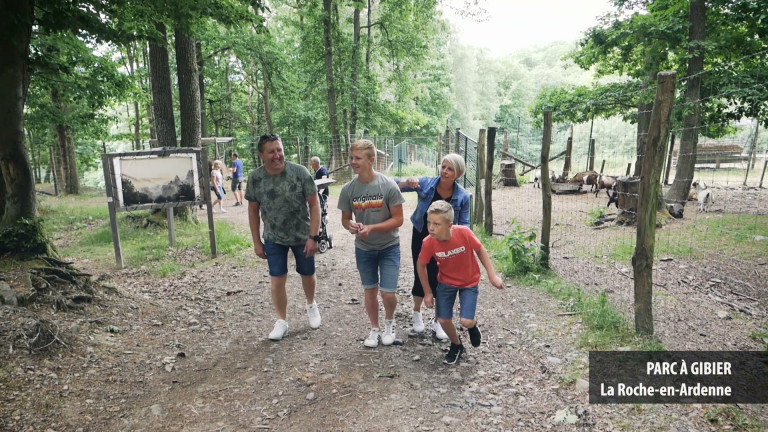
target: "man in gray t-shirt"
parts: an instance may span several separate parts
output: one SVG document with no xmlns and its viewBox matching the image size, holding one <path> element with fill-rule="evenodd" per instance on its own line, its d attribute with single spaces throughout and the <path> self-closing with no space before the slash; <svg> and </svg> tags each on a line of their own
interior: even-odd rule
<svg viewBox="0 0 768 432">
<path fill-rule="evenodd" d="M 350 166 L 357 177 L 342 187 L 337 207 L 342 211 L 342 226 L 351 234 L 355 235 L 355 258 L 364 291 L 365 308 L 371 327 L 369 335 L 364 341 L 364 346 L 375 349 L 380 343 L 391 346 L 396 340 L 394 317 L 397 302 L 396 293 L 400 264 L 400 250 L 398 229 L 403 224 L 403 207 L 404 199 L 397 185 L 393 180 L 375 171 L 376 147 L 371 141 L 363 139 L 353 142 L 349 149 Z M 383 332 L 380 326 L 378 297 L 380 293 L 385 312 Z"/>
<path fill-rule="evenodd" d="M 318 328 L 322 322 L 317 305 L 314 300 L 316 281 L 314 256 L 319 239 L 320 221 L 320 209 L 316 186 L 309 170 L 299 165 L 285 161 L 282 143 L 278 135 L 264 135 L 259 138 L 258 151 L 263 165 L 250 173 L 246 187 L 245 198 L 249 202 L 248 209 L 249 222 L 256 255 L 267 260 L 271 284 L 271 295 L 278 320 L 269 336 L 269 340 L 280 341 L 288 331 L 286 290 L 288 250 L 292 251 L 296 262 L 296 270 L 300 275 L 307 302 L 307 311 L 310 327 Z M 261 224 L 264 220 L 264 242 L 261 238 Z"/>
</svg>

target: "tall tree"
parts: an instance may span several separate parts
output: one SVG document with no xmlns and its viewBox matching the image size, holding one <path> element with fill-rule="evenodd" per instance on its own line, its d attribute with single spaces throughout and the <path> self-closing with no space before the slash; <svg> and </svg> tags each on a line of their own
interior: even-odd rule
<svg viewBox="0 0 768 432">
<path fill-rule="evenodd" d="M 194 40 L 187 35 L 188 30 L 184 28 L 182 24 L 177 24 L 175 35 L 175 45 L 179 92 L 180 117 L 181 125 L 181 147 L 196 147 L 200 146 L 201 130 L 201 107 L 199 81 L 198 77 L 196 47 Z"/>
<path fill-rule="evenodd" d="M 3 60 L 0 64 L 0 97 L 0 128 L 0 171 L 2 175 L 0 187 L 0 209 L 2 216 L 0 220 L 0 230 L 10 227 L 24 218 L 32 219 L 37 216 L 36 199 L 34 193 L 34 183 L 24 140 L 23 118 L 24 106 L 29 81 L 27 66 L 34 14 L 34 2 L 30 0 L 0 0 L 0 46 L 0 56 Z"/>
<path fill-rule="evenodd" d="M 166 25 L 160 21 L 155 23 L 156 36 L 149 41 L 150 77 L 153 106 L 154 121 L 159 147 L 177 147 L 175 123 L 173 109 L 173 99 L 167 43 Z"/>
<path fill-rule="evenodd" d="M 674 181 L 672 186 L 665 196 L 667 202 L 686 203 L 694 174 L 697 152 L 696 153 L 699 133 L 701 96 L 700 98 L 701 75 L 704 65 L 706 29 L 706 8 L 704 0 L 691 0 L 689 16 L 689 54 L 685 95 L 685 104 L 686 108 L 683 120 L 679 154 Z"/>
<path fill-rule="evenodd" d="M 334 77 L 334 60 L 332 40 L 332 34 L 333 30 L 332 25 L 332 0 L 323 0 L 323 48 L 325 63 L 325 70 L 327 94 L 328 122 L 331 139 L 331 148 L 329 162 L 330 166 L 337 166 L 341 165 L 340 150 L 340 134 L 338 124 L 336 98 L 336 87 Z"/>
</svg>

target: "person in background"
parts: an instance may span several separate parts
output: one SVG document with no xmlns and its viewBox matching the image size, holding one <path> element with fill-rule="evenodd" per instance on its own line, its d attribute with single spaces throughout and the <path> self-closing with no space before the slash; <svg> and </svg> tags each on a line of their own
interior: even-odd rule
<svg viewBox="0 0 768 432">
<path fill-rule="evenodd" d="M 467 329 L 472 346 L 479 347 L 483 339 L 475 318 L 481 275 L 477 261 L 478 259 L 485 269 L 490 283 L 499 290 L 504 288 L 502 279 L 496 275 L 489 254 L 470 228 L 453 224 L 454 218 L 452 204 L 439 200 L 430 205 L 427 214 L 429 236 L 424 241 L 418 260 L 417 272 L 425 291 L 424 302 L 427 307 L 436 306 L 436 317 L 450 338 L 451 346 L 444 359 L 444 364 L 456 364 L 465 350 L 452 321 L 454 304 L 458 295 L 460 302 L 460 324 Z M 431 259 L 436 259 L 439 267 L 437 293 L 434 298 L 429 286 L 426 266 Z"/>
<path fill-rule="evenodd" d="M 418 257 L 422 247 L 422 242 L 429 235 L 427 227 L 427 210 L 433 202 L 441 200 L 449 202 L 454 210 L 454 224 L 470 227 L 470 194 L 456 181 L 465 173 L 465 162 L 462 156 L 451 152 L 442 159 L 440 177 L 423 177 L 419 178 L 411 177 L 405 180 L 395 179 L 402 192 L 417 192 L 418 196 L 417 207 L 411 217 L 413 228 L 411 244 L 414 278 L 412 290 L 413 302 L 413 331 L 419 333 L 424 332 L 425 328 L 421 308 L 425 292 L 417 272 Z M 437 287 L 438 265 L 433 258 L 427 265 L 427 272 L 430 290 L 435 294 Z M 433 324 L 434 337 L 446 342 L 449 338 L 437 319 Z"/>
<path fill-rule="evenodd" d="M 240 160 L 237 152 L 232 152 L 231 175 L 231 189 L 234 195 L 236 201 L 234 206 L 243 206 L 243 192 L 242 188 L 243 178 L 243 162 Z"/>
<path fill-rule="evenodd" d="M 375 348 L 380 342 L 384 345 L 392 345 L 396 339 L 394 316 L 397 303 L 396 293 L 400 264 L 400 246 L 398 228 L 403 224 L 403 208 L 404 198 L 393 180 L 374 170 L 376 159 L 376 147 L 371 141 L 362 139 L 355 142 L 350 146 L 350 165 L 356 177 L 342 187 L 337 206 L 342 212 L 342 226 L 355 236 L 355 258 L 364 291 L 364 300 L 365 310 L 370 322 L 371 330 L 364 342 L 364 347 Z M 384 331 L 381 331 L 379 319 L 379 290 L 385 313 Z"/>
<path fill-rule="evenodd" d="M 312 168 L 315 172 L 314 179 L 317 180 L 329 177 L 329 172 L 326 168 L 322 166 L 319 157 L 315 156 L 310 159 L 310 164 Z M 322 195 L 327 199 L 329 192 L 328 185 L 322 185 L 317 188 L 322 191 Z"/>
<path fill-rule="evenodd" d="M 280 341 L 288 332 L 286 283 L 288 270 L 287 263 L 289 250 L 294 254 L 297 272 L 301 277 L 302 286 L 306 299 L 306 310 L 310 327 L 317 330 L 321 324 L 321 318 L 315 298 L 316 280 L 314 255 L 317 250 L 320 226 L 320 210 L 318 194 L 312 176 L 305 167 L 285 160 L 282 142 L 278 135 L 262 135 L 258 142 L 258 154 L 264 165 L 250 172 L 244 197 L 249 201 L 248 211 L 249 223 L 256 255 L 268 262 L 272 302 L 278 319 L 268 337 L 272 341 Z M 262 218 L 264 222 L 263 243 L 260 234 Z"/>
<path fill-rule="evenodd" d="M 217 203 L 219 207 L 219 212 L 224 213 L 228 212 L 223 207 L 223 201 L 225 193 L 223 180 L 223 176 L 221 170 L 224 164 L 219 160 L 214 160 L 210 176 L 211 182 L 211 186 L 216 198 L 212 203 L 213 212 L 216 212 L 215 207 Z"/>
</svg>

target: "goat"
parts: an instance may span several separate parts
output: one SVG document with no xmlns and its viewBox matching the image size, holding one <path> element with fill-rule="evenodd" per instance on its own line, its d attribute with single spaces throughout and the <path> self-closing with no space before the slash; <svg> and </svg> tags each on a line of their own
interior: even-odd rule
<svg viewBox="0 0 768 432">
<path fill-rule="evenodd" d="M 586 173 L 585 171 L 583 178 L 584 178 L 584 182 L 586 185 L 590 185 L 590 191 L 594 190 L 596 189 L 599 175 L 597 172 L 593 171 L 587 171 Z"/>
<path fill-rule="evenodd" d="M 703 182 L 699 181 L 696 185 L 697 190 L 698 212 L 708 212 L 710 204 L 714 203 L 714 195 L 712 190 Z"/>
<path fill-rule="evenodd" d="M 697 200 L 698 190 L 697 185 L 698 187 L 699 181 L 700 180 L 694 180 L 691 184 L 691 185 L 687 198 L 688 201 L 695 201 Z"/>
<path fill-rule="evenodd" d="M 611 204 L 614 204 L 618 210 L 619 193 L 618 188 L 617 189 L 618 184 L 613 184 L 615 185 L 611 188 L 611 192 L 610 193 L 608 189 L 606 189 L 606 194 L 608 195 L 609 199 L 608 204 L 607 202 L 606 208 L 609 208 Z"/>
<path fill-rule="evenodd" d="M 605 189 L 607 193 L 609 189 L 613 189 L 618 177 L 614 176 L 610 176 L 599 174 L 595 190 L 595 197 L 597 197 L 600 190 Z M 609 195 L 610 197 L 610 192 Z"/>
<path fill-rule="evenodd" d="M 571 183 L 576 183 L 580 186 L 586 185 L 590 185 L 592 189 L 597 182 L 597 178 L 598 174 L 594 171 L 587 171 L 583 172 L 579 172 L 566 182 Z M 578 189 L 581 190 L 581 187 Z"/>
<path fill-rule="evenodd" d="M 541 170 L 537 169 L 534 174 L 533 186 L 541 188 Z M 555 183 L 556 177 L 557 179 L 555 172 L 552 170 L 550 170 L 550 180 Z"/>
</svg>

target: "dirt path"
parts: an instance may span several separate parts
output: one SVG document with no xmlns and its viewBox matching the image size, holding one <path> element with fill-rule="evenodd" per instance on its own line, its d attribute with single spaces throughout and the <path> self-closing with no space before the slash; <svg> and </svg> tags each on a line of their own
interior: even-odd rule
<svg viewBox="0 0 768 432">
<path fill-rule="evenodd" d="M 542 293 L 510 284 L 501 292 L 482 282 L 477 315 L 485 340 L 479 348 L 469 348 L 461 364 L 447 367 L 441 363 L 447 346 L 429 337 L 408 337 L 411 306 L 410 221 L 401 229 L 402 263 L 396 320 L 402 345 L 367 349 L 361 343 L 368 330 L 362 304 L 362 288 L 354 265 L 353 238 L 342 230 L 335 197 L 331 195 L 329 231 L 334 235 L 334 248 L 317 257 L 318 295 L 323 322 L 320 329 L 311 331 L 302 308 L 303 296 L 297 276 L 289 272 L 289 336 L 277 343 L 265 339 L 274 322 L 266 264 L 249 251 L 211 261 L 193 254 L 183 275 L 158 281 L 141 269 L 114 270 L 103 276 L 118 288 L 88 314 L 60 318 L 63 331 L 81 335 L 76 344 L 48 361 L 19 355 L 1 371 L 8 385 L 0 390 L 0 429 L 11 431 L 244 431 L 267 430 L 292 431 L 399 431 L 622 430 L 717 431 L 705 418 L 706 405 L 589 405 L 585 386 L 588 353 L 576 347 L 582 324 L 577 316 L 560 314 L 565 307 Z M 247 230 L 247 207 L 227 207 L 228 213 L 215 215 Z M 561 425 L 554 418 L 565 411 L 574 416 L 575 424 Z M 412 214 L 413 200 L 407 201 L 405 215 Z"/>
</svg>

